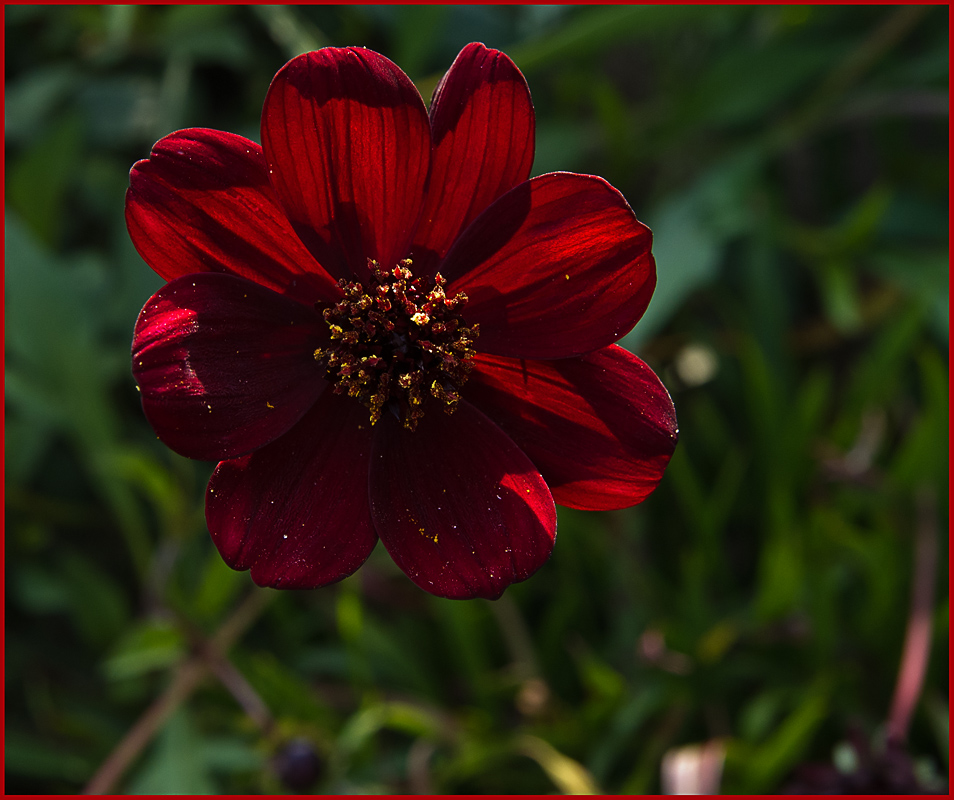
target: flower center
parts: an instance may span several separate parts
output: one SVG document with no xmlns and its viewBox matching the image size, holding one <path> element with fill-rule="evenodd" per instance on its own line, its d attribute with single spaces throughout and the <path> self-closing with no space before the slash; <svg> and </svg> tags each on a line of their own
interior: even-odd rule
<svg viewBox="0 0 954 800">
<path fill-rule="evenodd" d="M 429 397 L 441 403 L 446 413 L 452 413 L 460 399 L 460 391 L 472 369 L 473 345 L 479 333 L 479 325 L 465 326 L 458 310 L 468 302 L 464 292 L 449 298 L 444 293 L 445 279 L 437 273 L 433 287 L 425 293 L 421 279 L 413 279 L 408 258 L 388 272 L 376 262 L 368 260 L 372 276 L 367 288 L 356 282 L 338 281 L 345 297 L 322 312 L 330 331 L 331 344 L 314 352 L 315 359 L 325 367 L 334 392 L 355 397 L 370 410 L 371 425 L 376 423 L 385 407 L 402 420 L 405 428 L 413 431 L 424 412 L 425 400 Z"/>
</svg>

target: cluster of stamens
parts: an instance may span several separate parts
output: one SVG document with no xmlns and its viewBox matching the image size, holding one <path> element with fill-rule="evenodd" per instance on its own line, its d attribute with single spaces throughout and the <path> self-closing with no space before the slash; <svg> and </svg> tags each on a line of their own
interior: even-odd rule
<svg viewBox="0 0 954 800">
<path fill-rule="evenodd" d="M 458 312 L 468 301 L 464 292 L 449 298 L 444 293 L 445 279 L 437 273 L 433 287 L 425 293 L 421 279 L 412 277 L 410 260 L 406 259 L 391 270 L 382 269 L 376 261 L 368 260 L 372 278 L 366 288 L 357 282 L 339 281 L 344 297 L 333 306 L 324 309 L 323 316 L 330 329 L 330 345 L 315 350 L 314 358 L 325 367 L 334 391 L 357 399 L 369 409 L 371 424 L 376 424 L 384 409 L 391 411 L 410 430 L 414 430 L 424 413 L 425 399 L 430 397 L 440 402 L 446 413 L 452 413 L 460 399 L 460 391 L 473 367 L 474 343 L 479 333 L 479 325 L 465 326 Z"/>
</svg>

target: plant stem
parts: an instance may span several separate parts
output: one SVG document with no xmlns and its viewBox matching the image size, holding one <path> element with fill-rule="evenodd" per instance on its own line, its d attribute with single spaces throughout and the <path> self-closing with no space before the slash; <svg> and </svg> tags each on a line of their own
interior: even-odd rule
<svg viewBox="0 0 954 800">
<path fill-rule="evenodd" d="M 211 638 L 206 648 L 179 665 L 169 686 L 145 711 L 100 766 L 84 790 L 85 794 L 108 794 L 136 758 L 150 742 L 171 714 L 195 691 L 214 663 L 223 661 L 225 655 L 260 614 L 270 598 L 269 593 L 257 590 L 249 594 Z M 260 717 L 252 716 L 258 722 Z"/>
<path fill-rule="evenodd" d="M 917 518 L 914 545 L 914 558 L 911 601 L 911 607 L 898 677 L 887 725 L 887 735 L 890 742 L 903 743 L 906 739 L 913 713 L 921 693 L 931 647 L 931 621 L 936 575 L 936 563 L 938 551 L 938 537 L 935 492 L 923 486 L 916 496 Z"/>
</svg>

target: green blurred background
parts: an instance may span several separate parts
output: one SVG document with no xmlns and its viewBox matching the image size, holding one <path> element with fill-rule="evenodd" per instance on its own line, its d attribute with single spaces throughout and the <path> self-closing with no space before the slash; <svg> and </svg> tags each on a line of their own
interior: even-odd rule
<svg viewBox="0 0 954 800">
<path fill-rule="evenodd" d="M 948 769 L 948 7 L 307 6 L 5 6 L 6 18 L 6 792 L 79 792 L 129 731 L 135 731 L 98 786 L 120 793 L 351 792 L 641 793 L 662 791 L 661 763 L 682 747 L 711 741 L 724 754 L 723 792 L 778 792 L 806 781 L 805 763 L 844 786 L 878 776 L 915 584 L 934 641 L 904 750 L 908 791 L 943 789 Z M 209 126 L 258 139 L 259 112 L 271 77 L 292 55 L 324 45 L 366 45 L 392 58 L 427 97 L 462 45 L 476 40 L 509 53 L 528 78 L 537 113 L 536 173 L 564 170 L 601 174 L 620 190 L 654 232 L 659 286 L 646 317 L 623 342 L 651 364 L 673 394 L 681 440 L 659 490 L 638 508 L 608 514 L 560 510 L 558 542 L 551 562 L 496 603 L 444 601 L 417 590 L 379 547 L 356 576 L 311 593 L 259 590 L 220 560 L 204 526 L 202 499 L 211 464 L 184 460 L 160 445 L 142 415 L 130 371 L 129 346 L 137 311 L 161 283 L 131 247 L 122 217 L 128 169 L 160 137 L 180 127 Z"/>
</svg>

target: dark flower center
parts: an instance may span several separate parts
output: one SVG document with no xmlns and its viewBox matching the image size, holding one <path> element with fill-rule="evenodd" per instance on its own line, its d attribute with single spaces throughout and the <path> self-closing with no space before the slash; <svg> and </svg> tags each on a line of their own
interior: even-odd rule
<svg viewBox="0 0 954 800">
<path fill-rule="evenodd" d="M 458 311 L 468 302 L 464 292 L 449 298 L 444 293 L 445 279 L 437 273 L 433 288 L 426 292 L 420 278 L 414 279 L 410 270 L 412 262 L 407 259 L 389 271 L 369 259 L 372 276 L 367 287 L 356 282 L 338 281 L 345 297 L 333 306 L 324 309 L 323 316 L 330 329 L 331 345 L 316 350 L 313 357 L 325 367 L 334 392 L 356 398 L 369 409 L 372 426 L 380 417 L 383 408 L 388 408 L 411 431 L 423 415 L 427 398 L 440 401 L 446 413 L 452 413 L 460 399 L 460 391 L 472 369 L 473 345 L 479 333 L 479 325 L 465 326 Z"/>
</svg>

